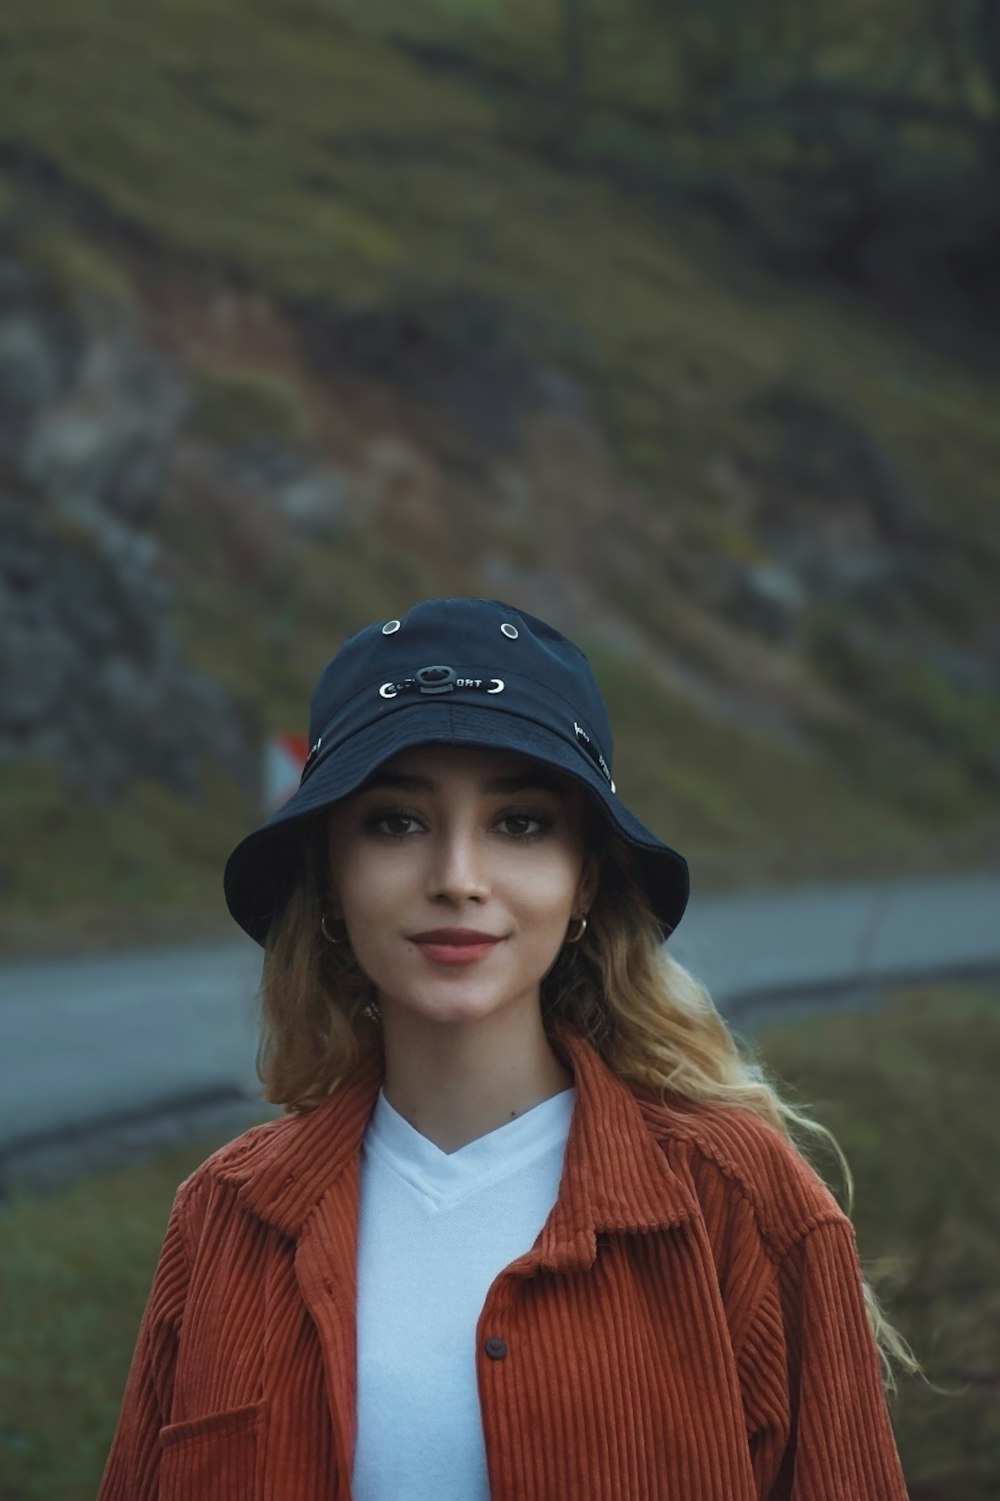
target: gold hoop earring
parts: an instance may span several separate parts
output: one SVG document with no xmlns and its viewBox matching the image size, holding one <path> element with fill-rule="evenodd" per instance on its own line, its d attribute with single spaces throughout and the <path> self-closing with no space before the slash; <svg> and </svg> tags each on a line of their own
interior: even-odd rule
<svg viewBox="0 0 1000 1501">
<path fill-rule="evenodd" d="M 320 926 L 324 937 L 332 945 L 344 945 L 348 941 L 347 937 L 346 924 L 344 926 L 344 932 L 342 936 L 336 936 L 330 932 L 327 926 L 327 917 L 324 913 L 321 918 Z"/>
<path fill-rule="evenodd" d="M 572 936 L 568 927 L 564 942 L 568 944 L 574 944 L 579 942 L 583 937 L 586 931 L 588 924 L 586 916 L 582 915 L 573 920 L 579 924 L 579 930 Z"/>
</svg>

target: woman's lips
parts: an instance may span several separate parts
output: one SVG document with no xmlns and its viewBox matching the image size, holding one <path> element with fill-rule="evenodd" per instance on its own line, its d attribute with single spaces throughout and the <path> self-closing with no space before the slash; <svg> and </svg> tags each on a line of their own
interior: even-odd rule
<svg viewBox="0 0 1000 1501">
<path fill-rule="evenodd" d="M 414 935 L 411 940 L 425 957 L 436 963 L 448 965 L 459 965 L 470 964 L 484 957 L 501 941 L 497 936 L 473 930 L 455 929 L 440 929 Z"/>
</svg>

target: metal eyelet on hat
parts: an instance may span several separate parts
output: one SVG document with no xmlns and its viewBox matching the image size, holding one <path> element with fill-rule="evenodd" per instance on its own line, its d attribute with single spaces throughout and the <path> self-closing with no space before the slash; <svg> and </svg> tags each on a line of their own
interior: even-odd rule
<svg viewBox="0 0 1000 1501">
<path fill-rule="evenodd" d="M 510 639 L 517 639 L 519 635 L 518 629 L 513 625 L 508 622 L 503 622 L 500 626 L 501 633 Z"/>
<path fill-rule="evenodd" d="M 382 635 L 388 635 L 392 634 L 400 629 L 401 621 L 396 619 L 386 622 L 382 627 Z"/>
</svg>

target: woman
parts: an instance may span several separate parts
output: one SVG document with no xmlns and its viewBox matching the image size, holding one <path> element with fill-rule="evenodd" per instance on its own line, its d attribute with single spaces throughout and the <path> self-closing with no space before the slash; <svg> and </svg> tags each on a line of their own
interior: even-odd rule
<svg viewBox="0 0 1000 1501">
<path fill-rule="evenodd" d="M 225 893 L 235 920 L 264 946 L 262 1080 L 287 1113 L 219 1150 L 178 1190 L 101 1491 L 101 1501 L 331 1501 L 571 1501 L 889 1501 L 906 1495 L 881 1384 L 879 1360 L 916 1364 L 862 1280 L 851 1222 L 790 1140 L 791 1127 L 819 1128 L 781 1101 L 757 1065 L 744 1059 L 704 991 L 661 949 L 687 904 L 687 864 L 628 811 L 614 786 L 607 712 L 583 654 L 549 626 L 500 602 L 430 600 L 351 639 L 324 671 L 312 704 L 310 753 L 298 793 L 230 856 Z"/>
</svg>

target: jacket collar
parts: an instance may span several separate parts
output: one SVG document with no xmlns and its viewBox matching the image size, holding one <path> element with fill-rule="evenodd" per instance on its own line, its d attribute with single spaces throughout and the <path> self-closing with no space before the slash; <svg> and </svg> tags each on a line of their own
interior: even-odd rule
<svg viewBox="0 0 1000 1501">
<path fill-rule="evenodd" d="M 690 1217 L 695 1207 L 690 1191 L 669 1165 L 631 1089 L 610 1070 L 593 1047 L 569 1024 L 559 1021 L 550 1032 L 552 1043 L 573 1075 L 577 1093 L 558 1198 L 535 1249 L 542 1266 L 588 1265 L 594 1260 L 596 1234 L 604 1232 L 645 1232 L 676 1224 Z M 381 1051 L 365 1053 L 351 1076 L 309 1115 L 285 1117 L 246 1140 L 246 1149 L 226 1159 L 219 1176 L 237 1187 L 247 1208 L 287 1236 L 297 1239 L 318 1204 L 356 1162 L 384 1073 Z"/>
</svg>

